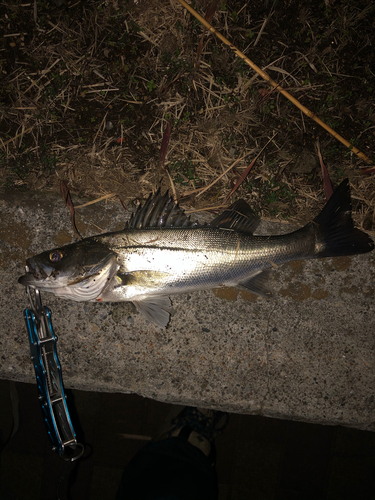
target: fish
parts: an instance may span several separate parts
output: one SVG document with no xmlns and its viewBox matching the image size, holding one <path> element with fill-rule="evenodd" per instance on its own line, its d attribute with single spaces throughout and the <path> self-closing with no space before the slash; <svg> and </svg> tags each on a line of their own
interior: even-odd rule
<svg viewBox="0 0 375 500">
<path fill-rule="evenodd" d="M 272 292 L 269 288 L 270 276 L 274 268 L 293 260 L 355 255 L 369 252 L 374 249 L 374 243 L 368 234 L 354 227 L 351 212 L 350 182 L 346 178 L 334 192 L 318 216 L 303 227 L 288 234 L 263 236 L 254 234 L 261 220 L 244 200 L 238 200 L 207 224 L 193 222 L 167 192 L 162 196 L 160 189 L 138 208 L 123 230 L 96 235 L 65 246 L 43 252 L 26 260 L 26 273 L 17 280 L 22 285 L 36 288 L 62 298 L 76 301 L 107 302 L 131 301 L 147 320 L 161 327 L 166 327 L 170 320 L 171 303 L 170 296 L 221 287 L 239 287 L 265 297 L 270 297 Z"/>
</svg>

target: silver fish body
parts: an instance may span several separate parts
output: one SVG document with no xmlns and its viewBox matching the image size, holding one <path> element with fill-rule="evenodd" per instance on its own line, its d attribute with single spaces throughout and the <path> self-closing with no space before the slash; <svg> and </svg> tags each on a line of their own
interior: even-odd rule
<svg viewBox="0 0 375 500">
<path fill-rule="evenodd" d="M 235 286 L 249 282 L 255 275 L 274 264 L 279 265 L 290 260 L 313 257 L 315 250 L 315 241 L 313 231 L 304 229 L 284 236 L 254 236 L 231 229 L 210 227 L 191 228 L 151 229 L 130 230 L 97 237 L 99 241 L 109 248 L 117 257 L 119 268 L 112 284 L 97 299 L 105 301 L 128 300 L 132 301 L 145 298 L 149 295 L 169 295 L 224 286 Z"/>
<path fill-rule="evenodd" d="M 267 283 L 270 269 L 287 261 L 341 255 L 350 255 L 372 251 L 374 244 L 367 234 L 354 228 L 351 216 L 350 194 L 348 181 L 343 181 L 319 215 L 309 224 L 290 234 L 275 236 L 257 236 L 253 234 L 260 221 L 244 201 L 238 201 L 207 225 L 201 226 L 193 223 L 167 195 L 150 197 L 144 206 L 140 207 L 131 221 L 129 227 L 122 231 L 95 236 L 36 256 L 27 261 L 27 273 L 18 280 L 22 284 L 51 292 L 58 296 L 78 301 L 132 301 L 147 319 L 161 326 L 166 326 L 169 320 L 170 295 L 225 286 L 241 286 L 261 295 L 269 295 Z"/>
</svg>

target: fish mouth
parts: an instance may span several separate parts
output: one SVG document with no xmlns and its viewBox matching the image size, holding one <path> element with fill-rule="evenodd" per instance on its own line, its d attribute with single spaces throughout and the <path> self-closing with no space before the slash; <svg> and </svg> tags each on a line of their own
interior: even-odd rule
<svg viewBox="0 0 375 500">
<path fill-rule="evenodd" d="M 34 258 L 31 258 L 26 260 L 25 271 L 27 272 L 18 279 L 18 283 L 22 285 L 27 286 L 35 284 L 48 278 L 48 275 L 42 267 L 38 265 Z"/>
</svg>

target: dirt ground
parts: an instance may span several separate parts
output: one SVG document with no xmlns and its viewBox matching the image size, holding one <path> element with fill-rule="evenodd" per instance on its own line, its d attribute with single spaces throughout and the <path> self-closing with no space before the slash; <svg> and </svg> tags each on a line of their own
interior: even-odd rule
<svg viewBox="0 0 375 500">
<path fill-rule="evenodd" d="M 367 0 L 313 0 L 307 3 L 294 0 L 219 0 L 211 24 L 306 107 L 371 159 L 370 165 L 360 159 L 270 86 L 214 35 L 206 31 L 200 56 L 197 62 L 198 46 L 204 29 L 200 23 L 175 0 L 129 0 L 83 1 L 79 0 L 5 1 L 0 5 L 0 114 L 0 189 L 59 191 L 60 180 L 65 180 L 72 195 L 96 198 L 112 195 L 126 204 L 143 199 L 160 185 L 175 192 L 183 207 L 194 210 L 225 205 L 229 194 L 248 165 L 259 155 L 251 171 L 229 201 L 244 197 L 261 216 L 303 222 L 318 213 L 325 200 L 317 143 L 334 187 L 346 176 L 351 180 L 356 224 L 375 234 L 375 188 L 373 163 L 375 155 L 375 5 Z M 160 151 L 167 122 L 172 129 L 163 169 L 160 160 Z M 197 0 L 191 4 L 203 17 L 210 3 L 206 0 Z"/>
</svg>

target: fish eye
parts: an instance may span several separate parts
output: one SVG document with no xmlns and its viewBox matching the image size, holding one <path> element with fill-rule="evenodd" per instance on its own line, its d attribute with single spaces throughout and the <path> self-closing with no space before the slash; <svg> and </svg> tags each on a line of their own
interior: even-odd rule
<svg viewBox="0 0 375 500">
<path fill-rule="evenodd" d="M 53 251 L 55 252 L 51 252 L 49 256 L 50 261 L 55 263 L 60 261 L 61 260 L 63 256 L 63 252 L 59 251 Z"/>
</svg>

